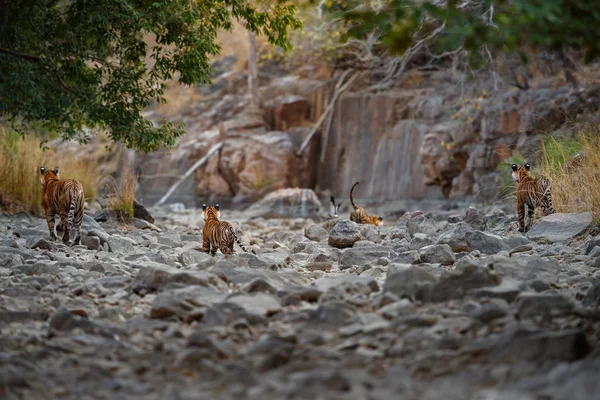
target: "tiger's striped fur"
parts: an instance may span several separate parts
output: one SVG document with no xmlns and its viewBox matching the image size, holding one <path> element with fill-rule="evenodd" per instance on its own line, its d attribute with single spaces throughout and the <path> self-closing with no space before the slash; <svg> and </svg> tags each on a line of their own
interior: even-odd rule
<svg viewBox="0 0 600 400">
<path fill-rule="evenodd" d="M 62 239 L 63 243 L 68 243 L 71 247 L 75 242 L 79 243 L 81 236 L 81 229 L 83 221 L 85 197 L 83 187 L 78 181 L 72 179 L 60 180 L 58 166 L 53 170 L 46 170 L 42 165 L 40 172 L 42 176 L 41 183 L 43 185 L 42 194 L 42 204 L 52 240 L 58 240 L 55 223 L 55 217 L 57 213 L 60 217 L 60 224 L 64 230 Z"/>
<path fill-rule="evenodd" d="M 365 210 L 365 209 L 356 205 L 353 199 L 353 191 L 355 187 L 360 183 L 356 182 L 352 187 L 350 191 L 350 199 L 353 209 L 350 214 L 350 220 L 359 224 L 372 224 L 378 226 L 383 225 L 383 218 L 380 216 L 370 216 Z"/>
<path fill-rule="evenodd" d="M 551 184 L 550 180 L 544 176 L 534 179 L 529 175 L 530 166 L 527 162 L 524 166 L 518 166 L 512 163 L 512 178 L 517 183 L 517 205 L 519 232 L 527 232 L 531 227 L 533 220 L 534 211 L 536 207 L 540 207 L 544 216 L 555 213 L 552 203 L 552 199 L 550 190 Z M 528 209 L 528 221 L 525 223 L 525 205 Z"/>
<path fill-rule="evenodd" d="M 207 207 L 204 203 L 202 209 L 203 211 L 204 225 L 202 232 L 203 237 L 202 246 L 202 251 L 209 253 L 214 257 L 218 249 L 225 255 L 234 254 L 234 241 L 237 242 L 244 252 L 249 252 L 237 236 L 233 227 L 229 222 L 219 220 L 220 215 L 219 204 Z"/>
</svg>

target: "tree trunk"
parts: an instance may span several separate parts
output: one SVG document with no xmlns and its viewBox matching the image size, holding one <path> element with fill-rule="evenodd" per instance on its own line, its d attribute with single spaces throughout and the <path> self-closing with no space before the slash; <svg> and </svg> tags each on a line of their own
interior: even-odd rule
<svg viewBox="0 0 600 400">
<path fill-rule="evenodd" d="M 256 35 L 252 32 L 248 31 L 249 50 L 248 57 L 248 87 L 251 99 L 251 106 L 254 112 L 259 110 L 258 78 L 258 73 L 256 45 Z"/>
</svg>

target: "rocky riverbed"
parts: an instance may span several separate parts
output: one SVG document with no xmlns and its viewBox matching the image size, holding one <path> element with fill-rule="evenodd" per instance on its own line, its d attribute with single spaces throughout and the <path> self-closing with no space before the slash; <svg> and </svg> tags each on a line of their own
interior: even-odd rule
<svg viewBox="0 0 600 400">
<path fill-rule="evenodd" d="M 408 212 L 382 227 L 360 226 L 344 219 L 310 218 L 249 219 L 244 213 L 222 210 L 222 218 L 233 222 L 242 238 L 257 254 L 241 253 L 226 259 L 219 253 L 214 259 L 201 251 L 201 214 L 197 211 L 171 211 L 167 208 L 152 210 L 154 223 L 135 218 L 130 226 L 120 225 L 107 213 L 85 218 L 83 244 L 70 248 L 48 240 L 46 221 L 23 214 L 0 216 L 0 396 L 4 399 L 106 398 L 181 399 L 520 399 L 599 399 L 600 387 L 600 237 L 596 237 L 590 214 L 556 215 L 535 225 L 528 238 L 516 231 L 516 215 L 497 208 L 480 211 L 473 208 L 443 212 Z"/>
</svg>

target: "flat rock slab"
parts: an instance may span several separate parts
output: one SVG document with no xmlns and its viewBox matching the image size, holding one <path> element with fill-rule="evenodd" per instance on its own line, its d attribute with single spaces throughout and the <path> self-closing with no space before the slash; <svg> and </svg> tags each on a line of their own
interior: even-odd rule
<svg viewBox="0 0 600 400">
<path fill-rule="evenodd" d="M 583 213 L 558 213 L 549 215 L 542 218 L 531 228 L 527 235 L 528 238 L 533 240 L 544 239 L 552 243 L 566 241 L 584 232 L 592 223 L 592 212 L 585 212 Z"/>
</svg>

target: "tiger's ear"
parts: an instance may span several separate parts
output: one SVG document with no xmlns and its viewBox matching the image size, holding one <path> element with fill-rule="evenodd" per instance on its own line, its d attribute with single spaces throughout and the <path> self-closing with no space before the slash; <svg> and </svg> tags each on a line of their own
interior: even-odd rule
<svg viewBox="0 0 600 400">
<path fill-rule="evenodd" d="M 59 174 L 59 168 L 57 165 L 54 170 L 54 174 L 57 175 Z"/>
<path fill-rule="evenodd" d="M 513 163 L 512 166 L 511 165 L 513 171 L 517 171 L 518 168 L 516 164 Z"/>
<path fill-rule="evenodd" d="M 530 169 L 530 166 L 527 162 L 524 166 L 527 171 L 531 170 Z"/>
<path fill-rule="evenodd" d="M 220 209 L 220 206 L 217 202 L 215 205 L 216 206 L 214 206 L 217 211 L 221 210 Z"/>
<path fill-rule="evenodd" d="M 207 207 L 207 205 L 205 204 L 202 205 L 202 210 L 205 211 Z"/>
<path fill-rule="evenodd" d="M 42 165 L 42 167 L 40 167 L 40 172 L 42 176 L 45 172 L 45 169 Z"/>
<path fill-rule="evenodd" d="M 378 217 L 379 221 L 382 221 L 384 219 L 382 218 L 384 217 L 380 216 Z"/>
</svg>

